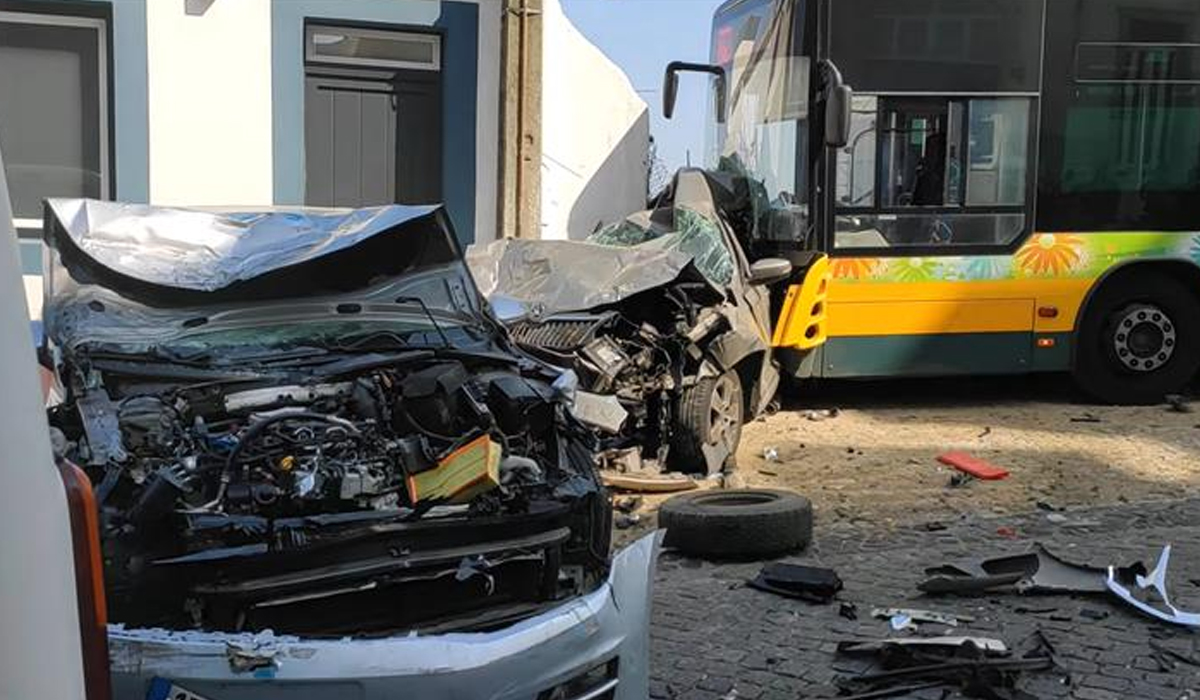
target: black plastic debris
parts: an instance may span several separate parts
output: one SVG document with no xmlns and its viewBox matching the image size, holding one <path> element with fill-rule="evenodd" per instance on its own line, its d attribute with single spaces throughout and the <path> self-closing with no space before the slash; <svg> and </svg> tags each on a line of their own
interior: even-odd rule
<svg viewBox="0 0 1200 700">
<path fill-rule="evenodd" d="M 1017 688 L 1021 672 L 1051 670 L 1057 666 L 1053 648 L 1039 631 L 1022 643 L 1024 651 L 1013 654 L 1001 640 L 978 637 L 902 638 L 870 642 L 844 642 L 838 645 L 838 654 L 870 659 L 872 665 L 856 675 L 839 677 L 836 682 L 844 694 L 842 700 L 890 697 L 908 693 L 918 688 L 954 688 L 968 697 L 990 700 L 1036 700 L 1036 696 Z"/>
<path fill-rule="evenodd" d="M 1107 570 L 1073 564 L 1058 558 L 1040 544 L 1035 544 L 1032 552 L 986 559 L 960 561 L 926 569 L 927 579 L 917 586 L 926 593 L 977 593 L 1000 588 L 1014 588 L 1019 592 L 1106 593 Z"/>
<path fill-rule="evenodd" d="M 851 602 L 841 602 L 838 613 L 841 617 L 852 621 L 858 619 L 857 606 Z"/>
<path fill-rule="evenodd" d="M 764 567 L 755 578 L 747 582 L 750 587 L 788 597 L 827 605 L 843 587 L 843 583 L 835 571 L 830 569 L 783 563 L 773 563 Z"/>
</svg>

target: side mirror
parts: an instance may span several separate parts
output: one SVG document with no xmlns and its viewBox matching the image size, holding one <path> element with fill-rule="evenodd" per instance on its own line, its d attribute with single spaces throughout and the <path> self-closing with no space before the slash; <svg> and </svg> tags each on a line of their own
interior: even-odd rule
<svg viewBox="0 0 1200 700">
<path fill-rule="evenodd" d="M 716 122 L 725 123 L 727 95 L 725 70 L 721 66 L 708 64 L 699 64 L 676 61 L 669 63 L 664 73 L 663 94 L 663 115 L 668 120 L 673 117 L 678 93 L 678 74 L 682 72 L 693 72 L 709 74 L 715 77 L 714 86 L 716 93 Z"/>
<path fill-rule="evenodd" d="M 792 264 L 787 260 L 779 258 L 766 258 L 755 261 L 751 266 L 748 283 L 756 286 L 767 285 L 788 278 L 793 270 Z"/>
<path fill-rule="evenodd" d="M 848 85 L 840 84 L 831 87 L 827 96 L 825 118 L 825 139 L 826 145 L 832 148 L 843 148 L 848 144 L 851 130 L 853 90 Z"/>
</svg>

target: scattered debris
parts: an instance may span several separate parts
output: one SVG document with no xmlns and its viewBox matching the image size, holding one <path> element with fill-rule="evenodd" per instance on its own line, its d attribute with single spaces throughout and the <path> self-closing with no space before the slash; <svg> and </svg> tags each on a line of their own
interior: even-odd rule
<svg viewBox="0 0 1200 700">
<path fill-rule="evenodd" d="M 689 490 L 697 488 L 696 482 L 690 477 L 680 474 L 645 474 L 641 475 L 625 474 L 608 471 L 603 471 L 601 475 L 602 481 L 607 487 L 622 491 L 650 493 L 666 493 Z"/>
<path fill-rule="evenodd" d="M 927 579 L 919 584 L 918 588 L 927 593 L 974 593 L 997 589 L 1014 588 L 1021 593 L 1052 592 L 1101 593 L 1105 591 L 1104 579 L 1106 572 L 1102 569 L 1071 564 L 1059 559 L 1040 544 L 1035 544 L 1032 552 L 1022 554 L 975 560 L 960 561 L 926 569 Z"/>
<path fill-rule="evenodd" d="M 901 615 L 909 617 L 915 622 L 933 623 L 951 626 L 958 626 L 959 622 L 971 622 L 975 619 L 970 616 L 916 609 L 896 608 L 874 608 L 872 612 L 872 617 L 884 619 L 889 619 Z"/>
<path fill-rule="evenodd" d="M 1086 608 L 1082 608 L 1079 612 L 1080 617 L 1096 621 L 1104 620 L 1111 615 L 1108 611 Z"/>
<path fill-rule="evenodd" d="M 773 446 L 764 447 L 763 454 L 764 460 L 768 462 L 777 462 L 780 460 L 779 455 L 778 448 Z"/>
<path fill-rule="evenodd" d="M 894 631 L 901 631 L 911 627 L 915 627 L 914 621 L 910 616 L 902 614 L 893 615 L 889 620 L 889 626 Z"/>
<path fill-rule="evenodd" d="M 618 513 L 614 519 L 614 526 L 618 529 L 629 529 L 635 526 L 641 522 L 641 517 L 636 514 L 632 514 Z"/>
<path fill-rule="evenodd" d="M 840 603 L 838 612 L 839 616 L 852 621 L 858 619 L 857 606 L 851 602 L 843 602 Z"/>
<path fill-rule="evenodd" d="M 947 485 L 950 488 L 956 488 L 969 486 L 971 482 L 975 481 L 974 477 L 968 474 L 960 472 L 956 472 L 951 475 Z"/>
<path fill-rule="evenodd" d="M 778 472 L 762 469 L 760 469 L 756 471 L 761 475 L 772 477 L 778 477 Z"/>
<path fill-rule="evenodd" d="M 948 530 L 948 525 L 940 521 L 930 521 L 925 523 L 920 527 L 928 532 L 936 532 Z"/>
<path fill-rule="evenodd" d="M 978 439 L 981 439 L 991 434 L 992 430 L 990 426 L 985 426 L 982 432 L 980 432 L 977 436 Z"/>
<path fill-rule="evenodd" d="M 643 500 L 642 496 L 627 496 L 614 499 L 614 508 L 621 513 L 632 513 L 642 506 Z"/>
<path fill-rule="evenodd" d="M 1058 558 L 1038 543 L 1032 552 L 988 559 L 957 562 L 927 569 L 927 579 L 917 586 L 926 593 L 971 593 L 1010 588 L 1020 593 L 1039 593 L 1112 594 L 1145 614 L 1165 622 L 1195 628 L 1200 627 L 1200 613 L 1183 612 L 1171 604 L 1166 582 L 1171 549 L 1170 545 L 1165 546 L 1154 569 L 1148 572 L 1141 561 L 1125 567 L 1110 566 L 1104 569 L 1070 563 Z"/>
<path fill-rule="evenodd" d="M 1040 500 L 1036 502 L 1036 508 L 1040 510 L 1053 512 L 1062 511 L 1063 509 L 1062 507 L 1056 506 L 1048 502 Z"/>
<path fill-rule="evenodd" d="M 1182 395 L 1176 394 L 1169 394 L 1164 397 L 1169 411 L 1179 413 L 1191 413 L 1193 409 L 1189 404 L 1188 399 Z"/>
<path fill-rule="evenodd" d="M 1140 563 L 1123 570 L 1109 565 L 1105 584 L 1109 590 L 1123 600 L 1144 613 L 1168 623 L 1192 627 L 1200 627 L 1200 614 L 1180 611 L 1172 605 L 1166 587 L 1166 578 L 1172 546 L 1165 545 L 1154 569 L 1146 574 L 1137 573 L 1138 569 L 1145 570 Z M 1148 593 L 1156 594 L 1157 600 L 1166 610 L 1156 607 L 1146 598 Z"/>
<path fill-rule="evenodd" d="M 1041 634 L 1031 637 L 1037 645 L 1018 658 L 1014 658 L 1002 640 L 974 637 L 950 637 L 889 639 L 876 642 L 841 642 L 836 649 L 840 655 L 870 658 L 877 666 L 854 676 L 840 678 L 836 681 L 843 691 L 856 694 L 840 696 L 844 699 L 889 697 L 908 693 L 918 688 L 944 687 L 957 689 L 969 697 L 990 698 L 994 700 L 1026 700 L 1035 697 L 1016 688 L 1016 682 L 1021 671 L 1049 670 L 1056 666 L 1053 649 Z"/>
<path fill-rule="evenodd" d="M 843 583 L 834 570 L 787 563 L 773 563 L 764 567 L 755 578 L 749 581 L 748 585 L 756 589 L 792 598 L 823 604 L 828 604 L 843 587 Z"/>
<path fill-rule="evenodd" d="M 962 452 L 950 452 L 938 456 L 938 461 L 982 480 L 997 480 L 1007 478 L 1010 473 L 1006 470 Z"/>
<path fill-rule="evenodd" d="M 1070 422 L 1077 423 L 1099 423 L 1103 422 L 1101 418 L 1090 413 L 1085 413 L 1080 416 L 1069 418 Z"/>
<path fill-rule="evenodd" d="M 1007 539 L 1017 539 L 1019 536 L 1016 530 L 1012 527 L 1002 526 L 996 529 L 996 534 Z"/>
<path fill-rule="evenodd" d="M 814 410 L 809 410 L 804 412 L 803 415 L 807 420 L 815 422 L 837 417 L 840 413 L 840 409 L 836 408 L 830 408 L 832 409 Z"/>
</svg>

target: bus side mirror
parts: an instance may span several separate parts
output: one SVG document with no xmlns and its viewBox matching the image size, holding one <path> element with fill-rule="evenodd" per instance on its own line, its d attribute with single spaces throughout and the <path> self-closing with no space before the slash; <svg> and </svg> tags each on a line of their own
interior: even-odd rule
<svg viewBox="0 0 1200 700">
<path fill-rule="evenodd" d="M 678 74 L 682 72 L 692 72 L 709 74 L 715 77 L 714 86 L 716 93 L 716 123 L 724 123 L 726 118 L 726 106 L 727 96 L 725 69 L 720 66 L 708 64 L 699 64 L 676 61 L 669 63 L 664 74 L 663 93 L 663 114 L 666 119 L 671 119 L 674 114 L 678 92 Z"/>
<path fill-rule="evenodd" d="M 666 71 L 664 76 L 663 93 L 663 115 L 665 119 L 669 120 L 673 118 L 677 97 L 679 83 L 678 72 L 674 70 L 669 66 Z"/>
<path fill-rule="evenodd" d="M 826 103 L 825 124 L 825 139 L 826 145 L 832 148 L 843 148 L 848 144 L 851 130 L 853 90 L 847 85 L 839 84 L 830 88 Z"/>
</svg>

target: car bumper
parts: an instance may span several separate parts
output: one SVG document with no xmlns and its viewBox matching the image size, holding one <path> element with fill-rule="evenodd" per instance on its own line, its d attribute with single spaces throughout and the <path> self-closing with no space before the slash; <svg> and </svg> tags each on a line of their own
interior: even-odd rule
<svg viewBox="0 0 1200 700">
<path fill-rule="evenodd" d="M 566 700 L 641 700 L 647 696 L 651 589 L 660 536 L 657 532 L 642 539 L 615 555 L 608 580 L 596 590 L 508 628 L 488 633 L 461 633 L 366 640 L 308 640 L 262 634 L 230 634 L 110 628 L 109 639 L 114 700 L 147 700 L 156 683 L 184 689 L 202 700 L 300 700 L 337 697 L 341 700 L 371 700 L 400 697 L 515 700 L 535 700 L 543 693 L 608 663 L 612 674 L 594 673 L 595 682 L 572 689 Z"/>
</svg>

